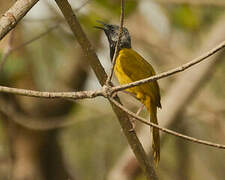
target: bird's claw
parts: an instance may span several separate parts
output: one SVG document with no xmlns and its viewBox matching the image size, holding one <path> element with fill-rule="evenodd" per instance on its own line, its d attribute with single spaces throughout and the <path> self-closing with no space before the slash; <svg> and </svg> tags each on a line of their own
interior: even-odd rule
<svg viewBox="0 0 225 180">
<path fill-rule="evenodd" d="M 130 132 L 135 131 L 136 125 L 136 120 L 132 118 L 131 120 L 132 128 L 128 131 Z"/>
</svg>

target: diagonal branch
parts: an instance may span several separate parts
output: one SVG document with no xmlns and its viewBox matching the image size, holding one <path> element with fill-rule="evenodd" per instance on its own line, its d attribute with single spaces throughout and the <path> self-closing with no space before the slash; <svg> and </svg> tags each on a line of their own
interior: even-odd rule
<svg viewBox="0 0 225 180">
<path fill-rule="evenodd" d="M 214 143 L 207 141 L 202 140 L 185 135 L 171 130 L 166 128 L 164 128 L 160 126 L 150 122 L 147 122 L 145 119 L 138 116 L 134 113 L 130 111 L 120 104 L 114 100 L 112 99 L 109 100 L 113 103 L 123 111 L 127 113 L 129 115 L 142 123 L 143 123 L 149 126 L 159 129 L 159 130 L 164 132 L 168 134 L 174 135 L 175 136 L 192 142 L 209 146 L 222 149 L 225 149 L 225 145 Z"/>
<path fill-rule="evenodd" d="M 135 82 L 124 85 L 123 85 L 117 87 L 113 87 L 112 90 L 113 93 L 123 90 L 149 82 L 150 82 L 167 77 L 172 75 L 183 71 L 203 61 L 217 52 L 222 49 L 225 48 L 225 41 L 222 42 L 214 48 L 210 50 L 204 54 L 197 58 L 196 58 L 193 60 L 176 68 L 163 73 L 157 74 L 159 75 L 152 76 L 148 78 L 143 79 Z"/>
<path fill-rule="evenodd" d="M 164 98 L 163 105 L 164 109 L 158 113 L 158 119 L 162 119 L 160 125 L 168 128 L 180 123 L 181 119 L 177 117 L 182 116 L 185 110 L 189 106 L 192 101 L 196 100 L 196 96 L 198 95 L 200 90 L 203 88 L 205 83 L 211 78 L 213 73 L 218 66 L 220 62 L 224 60 L 225 51 L 220 51 L 213 56 L 206 62 L 202 63 L 198 68 L 192 68 L 187 72 L 183 74 L 178 76 L 172 86 L 168 89 Z M 204 39 L 203 44 L 196 49 L 197 52 L 205 52 L 216 44 L 222 41 L 225 36 L 225 17 L 221 16 L 217 22 L 207 34 Z M 121 154 L 121 156 L 114 166 L 110 171 L 108 177 L 109 180 L 113 180 L 117 177 L 122 180 L 126 180 L 130 178 L 130 173 L 123 171 L 134 158 L 132 152 L 131 154 L 128 146 Z M 147 135 L 150 129 L 144 127 L 139 130 L 139 137 L 145 145 L 147 149 L 148 154 L 151 154 L 151 141 Z M 133 166 L 133 172 L 138 172 L 140 168 L 138 167 L 138 163 L 134 162 L 132 168 Z M 163 134 L 161 138 L 162 138 L 162 143 L 164 142 L 167 134 Z M 174 100 L 176 102 L 174 105 Z"/>
<path fill-rule="evenodd" d="M 92 91 L 72 92 L 53 92 L 55 93 L 46 92 L 34 91 L 21 89 L 4 87 L 0 86 L 0 91 L 3 92 L 11 92 L 15 94 L 24 95 L 28 95 L 33 97 L 44 98 L 57 98 L 76 99 L 93 98 L 99 96 L 103 96 L 103 92 L 101 91 Z M 134 118 L 147 125 L 152 126 L 159 129 L 160 130 L 167 133 L 193 142 L 210 146 L 214 147 L 219 148 L 225 149 L 225 146 L 220 144 L 217 144 L 206 141 L 201 140 L 184 135 L 168 129 L 167 128 L 163 128 L 153 123 L 146 122 L 144 118 L 139 117 L 135 114 L 128 110 L 116 101 L 114 99 L 110 98 L 110 101 L 121 109 L 128 114 Z"/>
<path fill-rule="evenodd" d="M 101 85 L 104 86 L 105 82 L 106 82 L 107 76 L 104 69 L 101 64 L 93 48 L 82 29 L 76 16 L 73 12 L 71 7 L 67 0 L 55 0 L 58 6 L 62 12 L 76 38 L 77 39 L 85 54 Z M 142 145 L 141 144 L 135 132 L 130 130 L 132 127 L 132 125 L 129 118 L 126 113 L 122 111 L 112 103 L 111 104 L 113 109 L 118 118 L 120 124 L 129 144 L 133 151 L 142 169 L 147 177 L 148 180 L 154 180 L 158 179 L 154 169 L 152 165 L 150 163 Z M 118 97 L 117 99 L 116 97 L 117 101 L 119 101 Z"/>
<path fill-rule="evenodd" d="M 60 9 L 61 10 L 75 37 L 79 43 L 83 50 L 85 55 L 89 61 L 91 66 L 95 73 L 101 85 L 105 85 L 104 84 L 107 78 L 107 75 L 98 58 L 94 50 L 94 49 L 87 38 L 86 35 L 82 29 L 81 25 L 79 23 L 77 18 L 73 12 L 73 11 L 70 5 L 67 0 L 61 0 L 63 1 L 57 0 L 55 0 Z"/>
<path fill-rule="evenodd" d="M 17 0 L 14 4 L 0 19 L 0 40 L 12 29 L 14 28 L 17 24 L 26 14 L 38 1 L 39 0 Z"/>
<path fill-rule="evenodd" d="M 113 74 L 116 61 L 117 55 L 118 57 L 119 49 L 119 43 L 120 45 L 123 30 L 124 18 L 125 11 L 124 0 L 121 0 L 121 10 L 120 25 L 118 40 L 116 44 L 115 51 L 113 57 L 111 70 L 109 76 L 108 76 L 106 81 L 106 85 L 109 85 L 110 81 L 111 82 Z"/>
</svg>

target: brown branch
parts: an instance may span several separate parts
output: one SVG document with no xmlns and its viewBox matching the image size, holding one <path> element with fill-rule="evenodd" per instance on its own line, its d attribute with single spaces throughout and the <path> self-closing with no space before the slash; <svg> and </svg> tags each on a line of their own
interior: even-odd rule
<svg viewBox="0 0 225 180">
<path fill-rule="evenodd" d="M 38 1 L 39 0 L 17 0 L 14 4 L 0 19 L 0 40 L 12 29 L 16 26 L 16 25 L 26 14 Z"/>
<path fill-rule="evenodd" d="M 20 95 L 23 95 L 41 98 L 61 98 L 76 99 L 93 98 L 99 96 L 103 96 L 104 93 L 101 91 L 92 91 L 72 92 L 53 92 L 55 93 L 45 92 L 27 90 L 23 89 L 11 88 L 0 86 L 0 92 L 5 92 L 12 93 Z M 115 100 L 111 98 L 109 98 L 110 101 L 126 113 L 132 117 L 143 123 L 152 127 L 154 127 L 166 133 L 182 138 L 189 141 L 197 143 L 214 147 L 218 148 L 225 149 L 225 145 L 212 143 L 212 142 L 201 140 L 188 136 L 184 135 L 160 126 L 150 122 L 147 122 L 145 119 L 138 116 L 124 107 L 119 103 Z"/>
<path fill-rule="evenodd" d="M 8 93 L 25 96 L 40 98 L 48 98 L 53 99 L 60 98 L 67 99 L 71 99 L 75 100 L 87 98 L 93 98 L 99 96 L 104 96 L 104 93 L 101 91 L 89 91 L 71 92 L 45 92 L 30 90 L 14 88 L 4 87 L 5 86 L 0 86 L 0 92 L 4 93 Z"/>
<path fill-rule="evenodd" d="M 116 61 L 117 55 L 118 57 L 119 49 L 119 43 L 120 45 L 123 30 L 124 18 L 125 11 L 124 0 L 121 0 L 121 11 L 120 22 L 120 26 L 118 40 L 116 44 L 115 51 L 113 56 L 112 65 L 109 76 L 108 76 L 106 81 L 106 85 L 109 85 L 111 82 L 113 74 Z"/>
<path fill-rule="evenodd" d="M 62 9 L 62 11 L 66 14 L 64 14 L 68 21 L 73 31 L 82 47 L 98 77 L 102 85 L 104 84 L 104 80 L 106 76 L 104 70 L 99 62 L 95 53 L 91 45 L 87 39 L 81 28 L 79 23 L 76 18 L 76 17 L 72 12 L 71 8 L 68 3 L 64 0 L 64 2 L 57 2 Z M 148 172 L 149 179 L 152 177 L 157 178 L 153 169 L 148 162 L 144 151 L 135 133 L 136 132 L 132 132 L 128 131 L 130 130 L 132 126 L 129 121 L 129 119 L 125 113 L 117 108 L 113 105 L 112 105 L 116 113 L 119 118 L 121 125 L 128 140 L 131 146 L 134 151 L 136 156 L 145 172 Z M 52 96 L 48 94 L 41 94 L 43 95 L 47 98 L 60 98 L 55 93 L 56 97 L 54 95 Z M 19 91 L 14 91 L 15 89 L 13 88 L 9 91 L 17 94 L 24 95 L 26 94 L 19 94 L 24 92 Z M 33 91 L 32 90 L 31 97 L 32 96 L 37 96 L 39 92 L 37 91 Z M 2 92 L 6 91 L 7 90 L 3 88 L 7 88 L 8 87 L 3 87 Z M 31 92 L 31 91 L 25 89 L 26 93 L 27 93 Z M 179 70 L 178 72 L 182 71 L 183 65 Z M 215 52 L 207 56 L 207 57 L 215 53 L 216 51 Z M 65 94 L 63 94 L 63 98 L 65 98 Z M 193 65 L 197 63 L 197 62 L 193 64 L 191 65 Z M 34 92 L 37 94 L 32 94 Z M 45 93 L 47 92 L 42 92 L 40 93 Z M 77 94 L 75 93 L 75 95 L 79 95 Z M 138 145 L 136 144 L 134 143 L 138 143 Z M 66 5 L 64 4 L 67 3 Z M 68 10 L 69 7 L 69 12 Z M 206 58 L 205 56 L 204 59 Z M 7 91 L 8 92 L 9 88 Z"/>
<path fill-rule="evenodd" d="M 105 82 L 107 77 L 107 74 L 106 74 L 104 69 L 100 63 L 94 49 L 88 40 L 85 33 L 83 32 L 82 28 L 77 19 L 77 18 L 73 12 L 73 11 L 70 5 L 67 0 L 61 0 L 63 1 L 56 0 L 56 2 L 61 10 L 69 25 L 76 38 L 81 46 L 83 50 L 85 55 L 89 61 L 101 85 L 104 85 Z"/>
<path fill-rule="evenodd" d="M 73 12 L 71 7 L 67 0 L 55 0 L 57 4 L 61 10 L 71 29 L 83 50 L 85 55 L 87 56 L 87 58 L 99 81 L 102 86 L 106 83 L 107 76 L 104 69 L 101 64 L 94 50 L 82 29 L 76 16 Z M 152 167 L 144 150 L 135 132 L 131 131 L 132 125 L 129 118 L 126 113 L 125 113 L 113 104 L 111 103 L 113 109 L 118 118 L 119 122 L 126 137 L 142 169 L 149 180 L 154 180 L 158 179 L 155 172 L 153 167 Z M 119 101 L 118 97 L 117 100 Z"/>
<path fill-rule="evenodd" d="M 218 45 L 214 48 L 197 58 L 183 65 L 176 68 L 163 73 L 157 74 L 159 75 L 154 76 L 127 84 L 128 85 L 123 85 L 114 87 L 102 88 L 101 90 L 91 91 L 71 92 L 45 92 L 28 90 L 16 88 L 12 88 L 1 86 L 0 87 L 0 92 L 2 92 L 20 95 L 27 96 L 42 98 L 64 98 L 78 100 L 76 99 L 93 98 L 98 96 L 102 96 L 106 97 L 110 96 L 114 93 L 125 89 L 143 84 L 149 82 L 167 77 L 172 75 L 183 71 L 201 62 L 214 54 L 225 47 L 225 41 L 224 41 Z M 101 83 L 103 83 L 102 80 Z M 18 48 L 21 46 L 17 47 Z"/>
<path fill-rule="evenodd" d="M 196 58 L 193 60 L 176 68 L 163 73 L 161 73 L 157 75 L 137 81 L 128 84 L 115 87 L 112 88 L 112 93 L 114 93 L 123 90 L 149 82 L 150 82 L 164 78 L 172 75 L 183 71 L 201 62 L 214 54 L 220 50 L 222 50 L 225 46 L 225 41 L 222 42 L 214 48 L 210 50 L 204 54 L 197 58 Z"/>
<path fill-rule="evenodd" d="M 73 100 L 88 98 L 93 98 L 98 96 L 111 97 L 112 94 L 116 92 L 124 90 L 128 88 L 136 86 L 149 82 L 167 77 L 172 75 L 183 71 L 201 62 L 207 58 L 211 56 L 220 50 L 222 50 L 225 46 L 225 41 L 224 41 L 218 45 L 214 48 L 197 58 L 183 65 L 176 68 L 163 73 L 161 73 L 157 75 L 131 83 L 124 85 L 114 87 L 102 88 L 101 90 L 91 91 L 71 92 L 46 92 L 27 90 L 23 89 L 0 86 L 0 92 L 15 94 L 19 95 L 35 97 L 42 98 L 58 98 L 75 99 Z M 18 48 L 21 46 L 17 47 Z"/>
<path fill-rule="evenodd" d="M 164 128 L 160 126 L 150 122 L 147 122 L 145 119 L 138 116 L 134 113 L 130 111 L 120 104 L 114 100 L 112 99 L 110 99 L 111 101 L 112 102 L 118 107 L 129 115 L 131 116 L 142 123 L 143 123 L 149 126 L 159 129 L 159 130 L 164 132 L 168 134 L 174 135 L 175 136 L 192 142 L 209 146 L 222 149 L 225 149 L 225 145 L 214 143 L 207 141 L 202 140 L 185 135 L 176 132 L 166 128 Z"/>
</svg>

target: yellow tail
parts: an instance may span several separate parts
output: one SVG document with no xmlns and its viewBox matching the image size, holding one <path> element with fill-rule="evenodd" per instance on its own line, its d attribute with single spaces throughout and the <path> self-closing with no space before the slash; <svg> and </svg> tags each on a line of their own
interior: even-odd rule
<svg viewBox="0 0 225 180">
<path fill-rule="evenodd" d="M 156 128 L 151 128 L 152 136 L 152 141 L 153 155 L 156 166 L 158 165 L 160 158 L 160 139 L 159 130 Z M 158 126 L 157 113 L 157 108 L 156 104 L 155 104 L 151 101 L 150 97 L 146 97 L 145 105 L 150 114 L 150 120 L 151 122 L 157 124 Z"/>
</svg>

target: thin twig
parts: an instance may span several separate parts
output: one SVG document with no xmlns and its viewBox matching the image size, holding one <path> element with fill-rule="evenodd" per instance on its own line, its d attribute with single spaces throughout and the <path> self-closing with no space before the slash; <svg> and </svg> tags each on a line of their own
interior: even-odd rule
<svg viewBox="0 0 225 180">
<path fill-rule="evenodd" d="M 207 58 L 211 56 L 220 50 L 225 47 L 225 41 L 206 53 L 195 59 L 181 66 L 163 73 L 138 81 L 124 85 L 114 87 L 110 87 L 107 89 L 103 88 L 99 90 L 93 91 L 70 92 L 44 92 L 28 90 L 15 88 L 11 88 L 2 86 L 0 86 L 0 92 L 2 92 L 20 95 L 27 96 L 37 97 L 42 98 L 71 98 L 76 99 L 89 98 L 93 98 L 98 96 L 102 96 L 106 97 L 108 96 L 107 92 L 109 89 L 110 95 L 111 95 L 116 92 L 121 91 L 128 88 L 140 85 L 141 84 L 145 83 L 164 78 L 183 71 L 199 63 Z M 84 92 L 83 94 L 81 93 Z"/>
<path fill-rule="evenodd" d="M 118 55 L 119 50 L 119 46 L 121 39 L 123 31 L 124 17 L 125 11 L 124 0 L 121 0 L 121 11 L 120 22 L 120 26 L 118 40 L 116 44 L 115 51 L 113 57 L 111 70 L 109 75 L 106 81 L 106 85 L 109 85 L 111 82 L 113 74 L 116 61 L 116 59 Z"/>
<path fill-rule="evenodd" d="M 221 62 L 223 62 L 225 55 L 225 51 L 223 50 L 210 57 L 210 58 L 207 62 L 203 62 L 196 68 L 192 68 L 185 73 L 181 75 L 178 74 L 176 79 L 173 83 L 171 87 L 167 90 L 163 99 L 163 111 L 159 111 L 158 118 L 160 121 L 160 126 L 168 128 L 180 123 L 183 120 L 177 117 L 182 117 L 182 116 L 186 108 L 190 107 L 190 103 L 194 100 L 196 100 L 196 96 L 198 96 L 200 90 L 202 90 L 207 81 L 213 77 L 212 74 L 217 70 L 215 70 Z M 225 20 L 224 22 L 225 16 L 221 16 L 207 34 L 202 42 L 201 46 L 198 46 L 197 50 L 196 55 L 191 57 L 197 57 L 197 52 L 205 52 L 212 47 L 223 40 L 223 37 L 225 37 Z M 121 153 L 121 155 L 115 163 L 111 170 L 109 171 L 107 179 L 110 180 L 118 179 L 125 180 L 130 179 L 130 171 L 124 171 L 129 165 L 131 161 L 133 161 L 133 156 L 130 152 L 129 147 L 126 147 Z M 139 129 L 139 136 L 146 148 L 146 151 L 150 154 L 153 152 L 151 147 L 152 142 L 148 137 L 149 129 L 144 126 Z M 139 172 L 140 170 L 138 163 L 133 162 L 132 164 L 132 172 Z M 166 139 L 168 140 L 169 135 L 165 133 L 161 133 L 162 144 L 164 144 Z M 196 143 L 192 145 L 198 146 Z M 225 143 L 225 142 L 220 141 L 220 143 Z M 118 176 L 120 178 L 114 178 Z M 208 146 L 204 148 L 209 148 Z M 183 133 L 182 131 L 179 132 Z"/>
<path fill-rule="evenodd" d="M 101 90 L 95 91 L 89 91 L 71 92 L 45 92 L 30 90 L 14 88 L 4 87 L 5 86 L 0 86 L 0 92 L 7 93 L 8 93 L 25 96 L 40 98 L 48 98 L 53 99 L 60 98 L 67 99 L 71 99 L 75 100 L 87 98 L 93 98 L 99 96 L 104 96 L 104 94 Z"/>
<path fill-rule="evenodd" d="M 214 54 L 220 50 L 222 50 L 225 46 L 225 41 L 224 41 L 218 45 L 214 48 L 210 50 L 204 54 L 199 57 L 194 59 L 191 61 L 176 68 L 163 73 L 161 73 L 157 75 L 137 81 L 128 84 L 115 87 L 112 87 L 112 93 L 114 93 L 123 90 L 149 82 L 150 82 L 167 77 L 172 75 L 183 71 L 201 62 Z"/>
<path fill-rule="evenodd" d="M 225 145 L 214 143 L 207 141 L 202 140 L 185 135 L 176 132 L 166 128 L 164 128 L 160 126 L 150 122 L 147 122 L 145 119 L 138 116 L 134 113 L 130 111 L 120 104 L 114 100 L 115 99 L 110 98 L 110 101 L 116 105 L 118 107 L 129 115 L 142 123 L 143 123 L 149 126 L 159 129 L 159 130 L 164 132 L 175 136 L 192 142 L 209 146 L 222 149 L 225 149 Z"/>
</svg>

